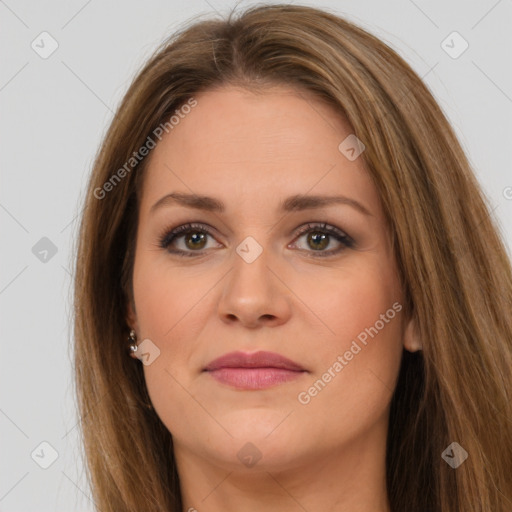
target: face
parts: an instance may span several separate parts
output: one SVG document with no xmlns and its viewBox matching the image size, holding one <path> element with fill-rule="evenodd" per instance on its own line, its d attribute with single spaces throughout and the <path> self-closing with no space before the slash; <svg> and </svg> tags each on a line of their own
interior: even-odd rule
<svg viewBox="0 0 512 512">
<path fill-rule="evenodd" d="M 135 309 L 130 309 L 128 321 L 148 355 L 143 368 L 148 391 L 157 414 L 173 436 L 178 466 L 189 456 L 203 457 L 227 469 L 241 468 L 248 455 L 259 458 L 259 467 L 282 468 L 375 443 L 382 447 L 387 427 L 387 417 L 403 348 L 408 343 L 402 309 L 402 294 L 380 199 L 361 158 L 355 158 L 350 139 L 339 146 L 352 132 L 349 124 L 326 105 L 305 94 L 277 86 L 258 95 L 237 88 L 225 87 L 194 96 L 198 104 L 154 148 L 146 174 L 140 207 L 133 280 Z M 247 359 L 220 363 L 215 371 L 209 363 L 231 352 L 241 352 Z M 161 199 L 170 194 L 205 196 L 212 199 L 195 204 L 189 199 Z M 251 359 L 247 357 L 261 351 L 277 354 L 277 359 Z M 297 364 L 279 369 L 279 355 Z M 322 204 L 311 196 L 340 199 Z"/>
</svg>

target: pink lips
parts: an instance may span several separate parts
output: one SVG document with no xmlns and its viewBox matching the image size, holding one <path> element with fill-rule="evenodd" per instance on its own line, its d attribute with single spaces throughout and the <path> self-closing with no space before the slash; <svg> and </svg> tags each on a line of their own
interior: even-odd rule
<svg viewBox="0 0 512 512">
<path fill-rule="evenodd" d="M 276 353 L 261 351 L 255 353 L 231 352 L 209 363 L 204 370 L 220 382 L 241 389 L 265 389 L 294 379 L 308 372 L 296 363 Z"/>
</svg>

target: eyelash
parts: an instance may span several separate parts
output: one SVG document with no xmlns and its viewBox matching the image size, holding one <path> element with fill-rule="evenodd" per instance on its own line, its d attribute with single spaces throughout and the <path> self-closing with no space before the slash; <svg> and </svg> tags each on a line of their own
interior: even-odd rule
<svg viewBox="0 0 512 512">
<path fill-rule="evenodd" d="M 314 232 L 326 234 L 333 237 L 342 244 L 342 248 L 326 251 L 302 250 L 300 251 L 311 252 L 315 254 L 313 257 L 328 257 L 339 253 L 347 248 L 351 248 L 355 245 L 353 239 L 337 228 L 326 223 L 309 223 L 299 228 L 296 238 L 300 238 L 301 236 L 310 232 Z M 178 238 L 186 234 L 197 233 L 201 233 L 213 236 L 205 225 L 194 223 L 188 223 L 175 228 L 171 230 L 166 229 L 159 238 L 159 247 L 167 250 L 171 253 L 181 257 L 192 257 L 204 255 L 204 251 L 184 251 L 177 249 L 169 250 L 169 246 Z"/>
</svg>

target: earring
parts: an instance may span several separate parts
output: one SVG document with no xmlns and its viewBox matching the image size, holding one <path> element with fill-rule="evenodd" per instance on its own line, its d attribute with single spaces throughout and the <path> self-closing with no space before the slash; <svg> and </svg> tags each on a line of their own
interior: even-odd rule
<svg viewBox="0 0 512 512">
<path fill-rule="evenodd" d="M 135 330 L 132 329 L 129 334 L 129 338 L 128 339 L 130 343 L 129 348 L 131 356 L 135 356 L 135 354 L 133 354 L 137 351 L 137 347 L 138 348 L 136 343 L 137 339 L 136 338 L 136 334 Z"/>
<path fill-rule="evenodd" d="M 130 343 L 129 346 L 129 350 L 130 354 L 133 358 L 137 358 L 136 354 L 138 347 L 136 343 L 137 339 L 135 330 L 131 329 L 129 335 L 128 339 Z M 150 410 L 153 410 L 153 407 L 151 403 L 144 402 L 144 407 L 145 407 Z"/>
</svg>

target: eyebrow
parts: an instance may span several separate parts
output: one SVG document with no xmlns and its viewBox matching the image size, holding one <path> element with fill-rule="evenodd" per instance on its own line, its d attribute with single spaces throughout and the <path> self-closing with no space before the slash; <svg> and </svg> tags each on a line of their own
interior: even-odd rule
<svg viewBox="0 0 512 512">
<path fill-rule="evenodd" d="M 279 206 L 279 210 L 283 212 L 301 211 L 311 209 L 318 209 L 324 207 L 341 204 L 350 206 L 354 208 L 365 215 L 372 216 L 369 210 L 357 201 L 348 197 L 344 196 L 304 195 L 293 195 L 284 200 Z M 222 213 L 226 210 L 223 202 L 215 198 L 193 194 L 173 192 L 166 195 L 159 199 L 150 209 L 151 214 L 164 206 L 179 205 L 189 208 L 213 212 Z"/>
</svg>

